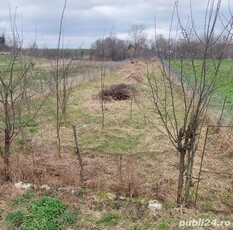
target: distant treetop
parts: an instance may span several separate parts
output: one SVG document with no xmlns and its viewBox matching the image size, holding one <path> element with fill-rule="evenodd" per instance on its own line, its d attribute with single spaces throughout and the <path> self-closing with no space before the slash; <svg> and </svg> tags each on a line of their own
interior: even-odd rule
<svg viewBox="0 0 233 230">
<path fill-rule="evenodd" d="M 5 45 L 6 41 L 5 39 L 5 35 L 3 33 L 0 37 L 0 44 Z"/>
</svg>

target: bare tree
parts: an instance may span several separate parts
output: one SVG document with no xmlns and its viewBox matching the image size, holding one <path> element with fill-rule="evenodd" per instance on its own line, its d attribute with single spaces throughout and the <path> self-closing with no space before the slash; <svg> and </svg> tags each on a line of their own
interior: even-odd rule
<svg viewBox="0 0 233 230">
<path fill-rule="evenodd" d="M 60 20 L 58 38 L 57 49 L 56 60 L 55 65 L 52 64 L 54 80 L 55 86 L 53 90 L 55 91 L 56 99 L 56 125 L 57 147 L 57 153 L 58 157 L 61 157 L 61 138 L 60 131 L 62 122 L 66 122 L 67 114 L 67 105 L 70 92 L 69 88 L 70 88 L 68 76 L 74 59 L 72 58 L 67 60 L 62 56 L 61 49 L 62 36 L 63 24 L 64 16 L 67 4 L 67 0 L 65 0 L 64 3 L 62 12 Z"/>
<path fill-rule="evenodd" d="M 123 60 L 127 58 L 127 48 L 126 41 L 116 38 L 118 37 L 114 34 L 109 35 L 111 36 L 104 38 L 106 39 L 99 39 L 94 42 L 91 47 L 94 55 L 97 60 L 102 60 L 103 57 L 106 60 L 118 61 Z"/>
<path fill-rule="evenodd" d="M 80 170 L 79 174 L 80 180 L 80 184 L 82 188 L 84 185 L 84 179 L 83 170 L 84 172 L 83 162 L 80 149 L 78 142 L 78 137 L 76 129 L 76 126 L 74 125 L 72 125 L 74 137 L 76 149 L 76 152 L 79 163 Z"/>
<path fill-rule="evenodd" d="M 220 69 L 223 59 L 224 54 L 227 50 L 229 45 L 232 41 L 232 37 L 233 19 L 231 15 L 228 19 L 225 15 L 223 20 L 220 13 L 221 0 L 209 0 L 207 6 L 204 19 L 204 29 L 203 34 L 198 33 L 191 11 L 191 23 L 184 25 L 179 15 L 178 4 L 175 5 L 171 25 L 174 23 L 175 13 L 177 13 L 178 26 L 181 33 L 183 46 L 187 48 L 177 56 L 174 62 L 172 50 L 174 42 L 170 35 L 166 47 L 157 47 L 158 60 L 162 74 L 162 80 L 155 75 L 153 70 L 148 68 L 147 78 L 150 91 L 147 94 L 152 106 L 158 115 L 165 129 L 159 131 L 164 132 L 179 153 L 179 171 L 177 195 L 177 205 L 191 206 L 193 202 L 190 193 L 190 189 L 193 185 L 193 167 L 195 160 L 195 155 L 199 142 L 201 129 L 203 125 L 211 98 L 220 81 L 225 77 L 220 73 Z M 193 40 L 196 40 L 201 46 L 200 50 L 201 54 L 201 58 L 197 61 L 197 56 L 193 47 Z M 220 23 L 222 26 L 221 31 L 216 34 L 216 25 Z M 159 50 L 166 51 L 166 56 Z M 181 98 L 182 103 L 176 100 L 177 98 Z M 218 45 L 218 53 L 215 52 Z M 157 42 L 157 46 L 161 44 Z"/>
<path fill-rule="evenodd" d="M 31 113 L 30 112 L 26 113 L 25 110 L 27 109 L 30 102 L 30 98 L 34 97 L 38 92 L 38 83 L 32 76 L 33 72 L 35 75 L 34 68 L 36 61 L 37 60 L 25 55 L 22 47 L 23 45 L 23 41 L 20 37 L 17 29 L 16 22 L 16 10 L 13 15 L 10 8 L 10 19 L 12 36 L 12 40 L 8 41 L 9 45 L 10 54 L 7 55 L 5 61 L 4 66 L 0 74 L 0 128 L 1 132 L 0 135 L 4 135 L 0 143 L 0 154 L 4 162 L 5 167 L 4 176 L 4 180 L 10 180 L 10 162 L 11 148 L 14 138 L 19 134 L 21 129 L 23 126 L 23 121 L 22 116 L 27 114 L 28 121 L 32 121 L 35 117 L 41 106 L 40 104 L 38 108 Z"/>
<path fill-rule="evenodd" d="M 135 58 L 139 57 L 140 53 L 140 52 L 144 47 L 146 45 L 147 39 L 147 34 L 145 30 L 145 26 L 141 24 L 134 24 L 136 25 L 132 25 L 129 31 L 128 37 L 129 35 L 129 41 L 130 45 L 134 50 L 135 54 Z"/>
</svg>

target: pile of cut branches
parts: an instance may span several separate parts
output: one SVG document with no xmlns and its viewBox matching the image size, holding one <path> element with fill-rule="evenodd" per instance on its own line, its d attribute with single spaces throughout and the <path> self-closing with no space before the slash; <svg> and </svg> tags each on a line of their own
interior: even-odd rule
<svg viewBox="0 0 233 230">
<path fill-rule="evenodd" d="M 113 85 L 108 88 L 104 89 L 99 93 L 98 98 L 101 100 L 107 101 L 114 100 L 118 101 L 122 100 L 126 100 L 132 98 L 137 92 L 136 88 L 134 86 L 130 85 L 128 85 L 123 83 L 121 84 Z"/>
</svg>

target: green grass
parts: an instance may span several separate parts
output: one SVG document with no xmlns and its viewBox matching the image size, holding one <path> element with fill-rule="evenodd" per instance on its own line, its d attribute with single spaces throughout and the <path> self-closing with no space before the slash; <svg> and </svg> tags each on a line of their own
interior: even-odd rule
<svg viewBox="0 0 233 230">
<path fill-rule="evenodd" d="M 20 56 L 15 56 L 11 54 L 5 54 L 7 55 L 0 54 L 0 74 L 5 74 L 10 72 L 12 67 L 14 72 L 21 71 L 23 67 L 26 63 L 29 64 L 31 63 L 32 59 L 28 58 L 30 57 Z"/>
<path fill-rule="evenodd" d="M 108 224 L 115 225 L 119 222 L 120 218 L 121 217 L 117 214 L 105 214 L 107 215 L 103 215 L 97 222 L 97 224 Z"/>
<path fill-rule="evenodd" d="M 233 87 L 232 89 L 233 84 L 232 71 L 231 71 L 233 67 L 232 60 L 222 60 L 220 67 L 217 73 L 217 76 L 215 76 L 217 67 L 214 65 L 218 65 L 218 61 L 208 60 L 206 61 L 205 66 L 203 60 L 195 60 L 193 64 L 190 60 L 180 60 L 176 59 L 171 61 L 171 65 L 174 70 L 177 74 L 178 78 L 182 70 L 186 82 L 188 81 L 192 84 L 194 84 L 195 77 L 198 81 L 202 78 L 206 77 L 206 81 L 207 85 L 215 78 L 220 81 L 216 82 L 218 90 L 219 89 L 224 90 L 224 92 L 229 92 L 227 91 L 233 92 Z"/>
<path fill-rule="evenodd" d="M 157 229 L 160 230 L 169 230 L 170 228 L 169 222 L 168 224 L 166 221 L 162 221 L 157 224 Z"/>
<path fill-rule="evenodd" d="M 233 63 L 232 65 L 233 60 L 227 60 L 222 60 L 221 65 L 217 74 L 216 79 L 219 79 L 216 83 L 216 89 L 215 89 L 210 103 L 210 107 L 213 114 L 215 114 L 217 120 L 220 116 L 220 113 L 222 108 L 225 96 L 227 97 L 224 115 L 222 120 L 225 125 L 231 120 L 231 115 L 233 104 Z M 172 60 L 171 65 L 175 72 L 178 78 L 180 77 L 181 69 L 182 69 L 184 80 L 188 87 L 192 87 L 194 85 L 194 81 L 196 78 L 198 82 L 202 77 L 206 77 L 206 85 L 208 86 L 211 82 L 215 76 L 216 71 L 213 64 L 217 64 L 217 61 L 207 60 L 205 68 L 206 73 L 203 73 L 203 60 L 194 60 L 194 68 L 190 61 L 186 60 L 180 61 L 182 60 Z"/>
<path fill-rule="evenodd" d="M 10 60 L 10 58 L 11 56 L 7 54 L 8 55 L 2 54 L 0 54 L 0 64 L 4 63 L 5 61 Z"/>
<path fill-rule="evenodd" d="M 123 138 L 111 137 L 111 135 L 109 135 L 98 147 L 99 150 L 102 151 L 114 153 L 123 153 L 133 151 L 137 145 L 138 144 L 137 137 L 135 137 L 131 135 L 125 135 L 125 137 Z"/>
</svg>

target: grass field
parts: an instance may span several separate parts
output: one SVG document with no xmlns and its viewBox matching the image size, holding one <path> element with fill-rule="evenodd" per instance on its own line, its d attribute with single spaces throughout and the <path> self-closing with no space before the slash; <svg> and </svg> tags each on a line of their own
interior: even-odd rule
<svg viewBox="0 0 233 230">
<path fill-rule="evenodd" d="M 125 229 L 129 230 L 148 229 L 178 229 L 179 221 L 196 219 L 225 220 L 233 222 L 232 207 L 233 202 L 232 191 L 232 177 L 227 174 L 202 174 L 197 208 L 187 209 L 183 207 L 177 208 L 176 203 L 177 178 L 178 174 L 178 154 L 168 140 L 157 128 L 164 129 L 155 111 L 151 109 L 149 100 L 141 89 L 146 86 L 146 80 L 147 64 L 138 60 L 135 64 L 127 63 L 106 74 L 105 86 L 123 83 L 132 85 L 137 89 L 136 100 L 109 101 L 105 102 L 105 126 L 102 131 L 101 103 L 97 96 L 100 90 L 100 76 L 72 88 L 68 105 L 67 121 L 62 124 L 61 132 L 62 150 L 62 159 L 56 157 L 56 141 L 55 110 L 56 102 L 54 97 L 49 97 L 33 122 L 29 122 L 25 113 L 23 135 L 17 137 L 13 146 L 11 160 L 11 167 L 12 183 L 21 180 L 34 183 L 38 185 L 48 184 L 51 188 L 50 190 L 37 189 L 27 192 L 17 189 L 11 184 L 3 184 L 0 188 L 1 215 L 0 226 L 4 229 L 13 229 L 11 224 L 18 223 L 27 223 L 29 218 L 23 219 L 24 214 L 35 220 L 39 215 L 43 220 L 43 210 L 47 210 L 44 206 L 38 214 L 30 208 L 32 204 L 41 205 L 37 199 L 45 196 L 55 212 L 54 206 L 60 208 L 62 223 L 68 229 Z M 211 134 L 208 138 L 205 161 L 203 166 L 205 170 L 216 171 L 232 172 L 233 156 L 222 144 L 218 134 Z M 81 152 L 84 164 L 85 188 L 80 188 L 78 162 L 75 154 L 72 125 L 76 125 Z M 159 211 L 152 211 L 148 209 L 148 201 L 158 199 L 163 204 L 163 209 Z M 201 157 L 203 139 L 201 139 L 194 171 L 196 177 Z M 161 73 L 157 64 L 150 62 L 150 66 L 154 65 L 155 75 L 160 79 Z M 33 101 L 31 109 L 36 108 L 41 99 Z M 145 106 L 142 111 L 138 106 L 138 102 L 142 102 Z M 56 197 L 61 199 L 66 208 L 57 200 L 49 199 Z M 16 210 L 21 210 L 15 214 L 9 218 L 8 214 Z M 153 122 L 149 122 L 145 114 L 149 113 Z M 178 96 L 176 104 L 182 104 Z M 57 221 L 57 216 L 53 217 L 53 221 Z M 195 194 L 195 186 L 191 193 Z"/>
<path fill-rule="evenodd" d="M 226 101 L 225 110 L 222 119 L 222 123 L 225 125 L 232 125 L 232 120 L 233 96 L 233 60 L 226 59 L 222 60 L 220 69 L 219 69 L 217 77 L 218 81 L 216 83 L 216 89 L 213 94 L 210 104 L 210 109 L 212 112 L 214 120 L 217 121 L 219 119 L 225 98 L 226 96 Z M 193 67 L 191 62 L 183 60 L 182 62 L 178 60 L 172 60 L 171 63 L 172 67 L 177 75 L 178 76 L 181 70 L 182 65 L 182 70 L 185 77 L 185 80 L 189 86 L 194 85 L 194 80 L 195 80 Z M 208 82 L 215 78 L 215 72 L 214 65 L 216 65 L 219 63 L 217 61 L 209 60 L 206 64 L 206 68 L 207 86 Z M 203 64 L 202 60 L 195 60 L 194 63 L 196 74 L 196 79 L 199 79 L 202 74 L 202 64 Z"/>
</svg>

